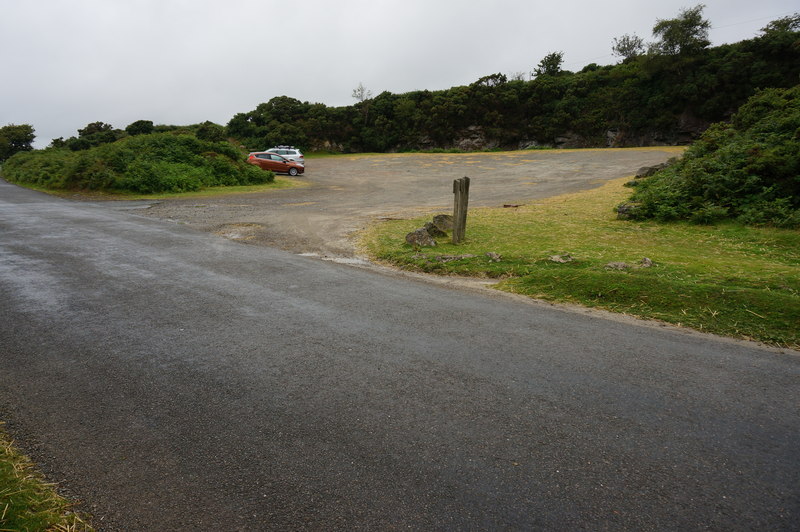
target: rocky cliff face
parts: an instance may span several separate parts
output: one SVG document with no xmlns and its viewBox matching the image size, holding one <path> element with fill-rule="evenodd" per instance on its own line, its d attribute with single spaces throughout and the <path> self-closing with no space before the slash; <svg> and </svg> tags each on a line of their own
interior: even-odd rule
<svg viewBox="0 0 800 532">
<path fill-rule="evenodd" d="M 442 148 L 456 148 L 466 151 L 478 151 L 498 148 L 513 149 L 529 149 L 538 147 L 571 148 L 613 147 L 664 146 L 689 144 L 698 138 L 709 126 L 710 122 L 697 117 L 687 109 L 678 118 L 673 129 L 668 131 L 655 129 L 633 133 L 620 129 L 608 129 L 604 137 L 590 137 L 575 131 L 566 131 L 550 139 L 521 139 L 512 145 L 504 144 L 488 136 L 482 127 L 472 126 L 462 131 L 460 136 L 454 139 L 451 146 L 430 146 Z"/>
</svg>

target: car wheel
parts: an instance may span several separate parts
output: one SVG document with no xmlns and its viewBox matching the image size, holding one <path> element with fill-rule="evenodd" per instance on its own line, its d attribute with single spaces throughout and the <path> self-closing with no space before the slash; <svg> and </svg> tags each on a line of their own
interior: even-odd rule
<svg viewBox="0 0 800 532">
<path fill-rule="evenodd" d="M 298 175 L 298 170 L 295 168 L 293 167 L 288 170 L 289 175 L 293 177 Z"/>
</svg>

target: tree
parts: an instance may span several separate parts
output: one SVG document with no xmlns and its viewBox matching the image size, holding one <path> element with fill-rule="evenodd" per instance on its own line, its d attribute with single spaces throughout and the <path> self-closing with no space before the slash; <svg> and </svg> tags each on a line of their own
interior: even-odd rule
<svg viewBox="0 0 800 532">
<path fill-rule="evenodd" d="M 154 129 L 154 125 L 152 121 L 148 120 L 138 120 L 126 126 L 125 131 L 131 136 L 153 133 Z"/>
<path fill-rule="evenodd" d="M 4 161 L 16 153 L 23 151 L 29 151 L 33 149 L 32 144 L 35 138 L 34 129 L 31 125 L 25 124 L 18 125 L 10 124 L 0 128 L 0 162 Z"/>
<path fill-rule="evenodd" d="M 223 127 L 210 121 L 206 121 L 198 126 L 196 133 L 197 139 L 216 142 L 225 140 L 225 131 Z"/>
<path fill-rule="evenodd" d="M 113 130 L 113 126 L 109 124 L 98 121 L 99 122 L 90 123 L 82 129 L 78 129 L 78 137 L 88 137 L 95 134 L 108 132 Z"/>
<path fill-rule="evenodd" d="M 793 15 L 781 18 L 771 22 L 765 27 L 761 29 L 761 32 L 766 35 L 777 33 L 784 33 L 797 32 L 800 28 L 800 14 L 794 13 Z"/>
<path fill-rule="evenodd" d="M 496 73 L 491 75 L 485 76 L 478 79 L 473 85 L 480 85 L 488 87 L 496 87 L 507 83 L 508 79 L 506 75 L 500 73 Z"/>
<path fill-rule="evenodd" d="M 543 75 L 555 76 L 561 72 L 561 66 L 563 62 L 563 52 L 552 52 L 548 54 L 541 60 L 536 68 L 535 67 L 534 73 L 536 77 Z"/>
<path fill-rule="evenodd" d="M 710 26 L 710 22 L 702 18 L 702 12 L 705 6 L 701 4 L 693 8 L 680 10 L 678 18 L 672 19 L 658 19 L 652 30 L 653 35 L 661 40 L 652 44 L 651 48 L 654 52 L 667 55 L 691 55 L 703 50 L 709 46 L 708 33 Z"/>
<path fill-rule="evenodd" d="M 56 148 L 67 148 L 67 143 L 64 139 L 62 135 L 62 137 L 54 138 L 52 139 L 50 144 L 49 147 Z"/>
<path fill-rule="evenodd" d="M 367 126 L 369 117 L 369 101 L 372 97 L 372 92 L 364 87 L 363 83 L 359 82 L 359 85 L 353 90 L 352 95 L 361 105 L 361 109 L 363 118 L 363 124 Z"/>
<path fill-rule="evenodd" d="M 112 143 L 124 136 L 123 130 L 115 130 L 112 125 L 99 121 L 87 124 L 84 128 L 78 130 L 78 138 L 72 137 L 66 141 L 67 147 L 74 151 L 78 151 L 87 149 L 104 144 Z"/>
<path fill-rule="evenodd" d="M 626 34 L 618 38 L 614 38 L 614 44 L 612 47 L 612 53 L 616 56 L 622 57 L 623 61 L 631 59 L 642 54 L 645 49 L 643 39 L 634 34 L 632 35 Z"/>
<path fill-rule="evenodd" d="M 352 97 L 361 103 L 372 98 L 372 92 L 364 87 L 363 83 L 359 82 L 358 86 L 352 91 Z"/>
</svg>

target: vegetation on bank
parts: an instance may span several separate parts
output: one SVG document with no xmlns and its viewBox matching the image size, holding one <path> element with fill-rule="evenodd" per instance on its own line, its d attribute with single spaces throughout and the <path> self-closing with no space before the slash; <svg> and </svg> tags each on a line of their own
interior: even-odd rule
<svg viewBox="0 0 800 532">
<path fill-rule="evenodd" d="M 578 72 L 563 71 L 563 53 L 552 52 L 539 63 L 534 80 L 526 80 L 524 75 L 491 74 L 466 85 L 439 91 L 422 90 L 399 94 L 382 92 L 373 98 L 368 90 L 354 91 L 355 105 L 343 107 L 328 107 L 320 103 L 303 102 L 288 96 L 279 96 L 257 106 L 254 110 L 236 114 L 227 124 L 226 133 L 252 150 L 288 142 L 309 151 L 377 152 L 500 146 L 511 149 L 534 145 L 555 145 L 566 147 L 634 146 L 670 143 L 688 144 L 711 123 L 725 120 L 759 88 L 789 88 L 800 80 L 800 15 L 788 16 L 768 24 L 756 38 L 710 48 L 707 34 L 709 23 L 702 18 L 702 6 L 682 11 L 677 18 L 658 21 L 653 29 L 656 40 L 646 49 L 643 39 L 627 35 L 615 40 L 613 50 L 622 60 L 619 64 L 602 66 L 591 63 Z"/>
<path fill-rule="evenodd" d="M 43 477 L 34 468 L 32 462 L 15 448 L 4 432 L 0 431 L 0 531 L 59 531 L 88 532 L 92 529 L 80 514 L 73 512 L 70 503 L 56 493 L 52 485 L 45 482 Z"/>
<path fill-rule="evenodd" d="M 703 5 L 681 11 L 675 19 L 657 20 L 653 28 L 654 42 L 647 44 L 635 34 L 614 39 L 612 50 L 622 61 L 614 65 L 589 64 L 579 72 L 563 70 L 563 52 L 548 53 L 534 69 L 534 80 L 523 74 L 490 74 L 468 85 L 440 91 L 415 91 L 403 94 L 383 92 L 375 96 L 361 84 L 353 93 L 355 105 L 334 108 L 281 95 L 235 116 L 224 126 L 209 121 L 189 126 L 156 125 L 150 120 L 138 120 L 121 129 L 96 121 L 77 130 L 77 136 L 54 139 L 46 152 L 32 151 L 33 127 L 25 124 L 0 127 L 0 162 L 6 160 L 5 176 L 17 182 L 41 187 L 148 192 L 196 190 L 201 187 L 241 185 L 260 182 L 265 177 L 242 163 L 240 150 L 262 150 L 272 145 L 290 143 L 308 152 L 467 151 L 496 148 L 642 146 L 657 144 L 688 144 L 712 123 L 726 120 L 758 89 L 792 87 L 800 77 L 800 14 L 771 21 L 756 38 L 711 48 L 708 38 L 710 23 L 702 17 Z M 142 148 L 156 153 L 154 157 L 131 153 Z"/>
<path fill-rule="evenodd" d="M 636 218 L 666 221 L 682 219 L 707 224 L 727 217 L 748 225 L 772 225 L 777 227 L 800 228 L 800 84 L 788 89 L 770 89 L 759 92 L 740 108 L 730 122 L 714 124 L 695 142 L 678 162 L 648 178 L 634 181 L 635 191 L 631 199 L 634 205 L 630 215 Z"/>
<path fill-rule="evenodd" d="M 85 150 L 74 151 L 67 148 L 54 148 L 18 153 L 3 164 L 3 177 L 11 182 L 55 190 L 95 190 L 140 193 L 182 192 L 195 191 L 208 187 L 254 185 L 274 182 L 274 175 L 247 163 L 245 154 L 231 142 L 203 140 L 192 134 L 150 133 L 126 137 L 111 143 L 101 144 Z"/>
<path fill-rule="evenodd" d="M 470 210 L 465 242 L 456 246 L 441 238 L 438 247 L 415 250 L 403 240 L 405 234 L 423 225 L 426 220 L 389 220 L 367 230 L 362 241 L 370 257 L 416 271 L 502 279 L 497 288 L 545 300 L 572 303 L 672 323 L 718 334 L 762 341 L 770 344 L 800 348 L 800 232 L 788 229 L 747 227 L 739 224 L 697 225 L 684 222 L 629 221 L 617 220 L 612 208 L 629 194 L 625 177 L 589 191 L 552 198 L 516 208 Z M 641 260 L 646 257 L 654 263 L 652 267 L 642 267 Z M 629 267 L 618 270 L 609 263 L 626 263 Z M 501 258 L 497 263 L 485 253 L 498 253 Z"/>
</svg>

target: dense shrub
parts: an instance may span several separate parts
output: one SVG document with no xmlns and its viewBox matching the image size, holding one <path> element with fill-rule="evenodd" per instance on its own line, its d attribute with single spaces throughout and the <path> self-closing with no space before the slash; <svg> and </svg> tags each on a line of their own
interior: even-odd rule
<svg viewBox="0 0 800 532">
<path fill-rule="evenodd" d="M 275 175 L 246 163 L 244 154 L 228 142 L 214 142 L 199 139 L 192 135 L 165 133 L 153 133 L 127 137 L 115 142 L 80 151 L 58 148 L 54 148 L 18 154 L 7 161 L 3 167 L 4 178 L 14 182 L 56 189 L 78 189 L 120 191 L 143 193 L 193 191 L 204 187 L 260 184 L 273 181 Z"/>
<path fill-rule="evenodd" d="M 195 133 L 197 137 L 202 140 L 213 141 L 221 141 L 225 139 L 225 132 L 224 127 L 209 121 L 206 121 L 198 126 Z"/>
<path fill-rule="evenodd" d="M 48 149 L 18 153 L 4 163 L 2 169 L 3 177 L 9 181 L 46 188 L 64 188 L 64 179 L 71 171 L 76 159 L 76 154 L 67 149 L 46 148 Z"/>
<path fill-rule="evenodd" d="M 709 128 L 676 164 L 643 181 L 636 189 L 631 199 L 640 204 L 634 216 L 662 220 L 685 219 L 700 223 L 709 223 L 717 219 L 732 218 L 746 224 L 785 227 L 800 227 L 800 84 L 790 89 L 768 89 L 759 92 L 740 108 L 729 123 L 718 123 Z"/>
<path fill-rule="evenodd" d="M 154 125 L 152 121 L 148 120 L 138 120 L 126 126 L 125 130 L 127 134 L 132 136 L 144 134 L 149 134 L 154 132 Z"/>
<path fill-rule="evenodd" d="M 370 151 L 403 151 L 458 147 L 461 140 L 477 136 L 483 137 L 479 146 L 499 146 L 512 149 L 535 142 L 544 145 L 560 145 L 567 139 L 568 147 L 635 146 L 658 144 L 689 144 L 711 123 L 726 120 L 759 88 L 794 86 L 800 77 L 800 18 L 796 15 L 770 23 L 757 38 L 709 48 L 706 33 L 708 26 L 699 7 L 682 11 L 678 18 L 658 21 L 653 33 L 659 40 L 650 53 L 642 53 L 643 45 L 629 36 L 623 63 L 603 66 L 592 65 L 576 73 L 559 70 L 560 53 L 550 54 L 550 64 L 539 66 L 543 74 L 528 82 L 498 74 L 481 77 L 472 84 L 434 91 L 423 90 L 399 94 L 385 92 L 359 100 L 351 106 L 332 107 L 279 96 L 257 106 L 253 111 L 237 114 L 228 122 L 226 133 L 252 150 L 261 150 L 283 142 L 309 150 Z"/>
</svg>

